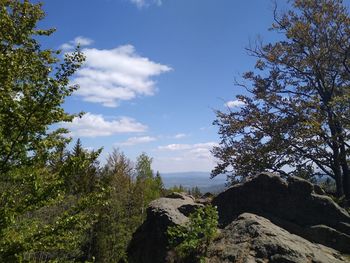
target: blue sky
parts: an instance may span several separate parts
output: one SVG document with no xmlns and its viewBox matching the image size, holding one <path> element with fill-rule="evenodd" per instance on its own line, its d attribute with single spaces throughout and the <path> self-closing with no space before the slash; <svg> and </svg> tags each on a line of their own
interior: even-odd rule
<svg viewBox="0 0 350 263">
<path fill-rule="evenodd" d="M 68 51 L 79 42 L 87 57 L 86 64 L 71 81 L 80 84 L 80 90 L 67 100 L 63 107 L 70 113 L 82 111 L 88 113 L 83 117 L 66 126 L 72 131 L 73 138 L 81 138 L 84 146 L 90 148 L 104 147 L 102 159 L 114 148 L 118 148 L 133 160 L 144 151 L 153 158 L 153 169 L 162 172 L 209 171 L 214 167 L 215 161 L 211 156 L 210 149 L 219 142 L 217 127 L 211 125 L 215 118 L 214 109 L 225 110 L 227 104 L 232 107 L 239 106 L 235 101 L 235 95 L 245 92 L 234 85 L 234 79 L 239 78 L 242 73 L 253 68 L 254 58 L 248 56 L 245 48 L 260 35 L 265 42 L 277 41 L 281 36 L 268 30 L 273 20 L 272 15 L 273 5 L 271 0 L 94 0 L 45 0 L 43 7 L 47 15 L 39 26 L 46 28 L 53 27 L 57 29 L 56 33 L 45 40 L 43 45 Z M 285 8 L 285 1 L 279 1 L 280 8 Z"/>
</svg>

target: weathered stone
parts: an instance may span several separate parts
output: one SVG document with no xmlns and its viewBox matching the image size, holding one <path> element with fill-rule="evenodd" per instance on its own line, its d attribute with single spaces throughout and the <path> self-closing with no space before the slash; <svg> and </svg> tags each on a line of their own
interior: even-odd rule
<svg viewBox="0 0 350 263">
<path fill-rule="evenodd" d="M 196 199 L 196 202 L 204 205 L 208 205 L 211 204 L 212 200 L 214 196 L 212 193 L 208 192 L 206 193 L 200 197 L 201 198 Z"/>
<path fill-rule="evenodd" d="M 346 234 L 336 230 L 328 226 L 324 225 L 316 225 L 310 227 L 305 231 L 309 237 L 309 239 L 322 244 L 327 244 L 331 247 L 336 249 L 339 251 L 348 251 L 349 249 L 350 240 L 350 236 Z"/>
<path fill-rule="evenodd" d="M 319 195 L 326 195 L 325 191 L 318 185 L 315 184 L 314 187 L 314 192 Z"/>
<path fill-rule="evenodd" d="M 291 178 L 284 180 L 278 176 L 268 173 L 263 173 L 240 184 L 233 186 L 213 199 L 212 204 L 218 208 L 220 226 L 219 235 L 209 247 L 207 262 L 213 263 L 226 262 L 249 263 L 297 263 L 301 262 L 318 263 L 333 263 L 350 262 L 350 258 L 345 258 L 337 251 L 350 253 L 350 217 L 348 213 L 337 205 L 318 188 L 305 180 L 298 178 Z M 192 197 L 182 193 L 174 193 L 165 198 L 161 198 L 152 202 L 147 210 L 147 218 L 140 228 L 134 233 L 133 238 L 128 248 L 128 258 L 130 263 L 177 263 L 181 262 L 174 251 L 169 251 L 166 232 L 169 226 L 186 224 L 189 220 L 187 216 L 197 208 L 204 205 L 196 203 Z"/>
<path fill-rule="evenodd" d="M 322 245 L 314 244 L 275 225 L 265 218 L 253 214 L 245 213 L 240 215 L 237 219 L 223 229 L 220 234 L 209 247 L 207 262 L 214 263 L 222 263 L 235 262 L 239 263 L 274 262 L 303 263 L 307 262 L 328 263 L 335 263 L 348 262 L 338 252 Z"/>
<path fill-rule="evenodd" d="M 191 213 L 195 212 L 195 210 L 199 208 L 204 207 L 204 205 L 202 204 L 197 203 L 195 204 L 186 204 L 179 207 L 178 210 L 184 215 L 188 217 Z"/>
<path fill-rule="evenodd" d="M 345 210 L 341 208 L 328 196 L 316 194 L 312 184 L 300 178 L 291 178 L 287 181 L 282 180 L 279 176 L 269 173 L 262 173 L 242 184 L 238 184 L 223 192 L 213 199 L 213 205 L 218 207 L 219 221 L 222 226 L 226 226 L 230 223 L 241 213 L 248 212 L 264 216 L 270 219 L 275 223 L 284 222 L 281 226 L 291 232 L 302 236 L 316 242 L 339 249 L 339 246 L 334 246 L 338 242 L 328 242 L 326 239 L 318 240 L 316 235 L 314 236 L 312 231 L 307 231 L 308 227 L 316 225 L 325 225 L 341 233 L 338 238 L 343 240 L 342 233 L 345 224 L 350 224 L 350 216 Z M 350 242 L 341 247 L 343 252 L 350 253 Z M 300 231 L 296 231 L 297 227 L 294 226 L 299 226 Z M 343 222 L 342 228 L 338 223 Z"/>
<path fill-rule="evenodd" d="M 150 263 L 165 262 L 165 260 L 167 253 L 168 242 L 166 233 L 169 226 L 180 225 L 184 225 L 189 221 L 187 216 L 189 211 L 194 211 L 195 207 L 202 206 L 193 202 L 193 198 L 185 195 L 176 193 L 166 198 L 160 198 L 150 203 L 150 204 L 147 210 L 147 218 L 144 223 L 140 226 L 134 234 L 131 242 L 128 247 L 128 262 L 133 263 Z"/>
<path fill-rule="evenodd" d="M 170 194 L 166 196 L 166 198 L 177 199 L 181 199 L 185 200 L 190 199 L 194 200 L 194 197 L 183 192 L 179 193 L 180 192 L 174 192 L 170 193 Z"/>
</svg>

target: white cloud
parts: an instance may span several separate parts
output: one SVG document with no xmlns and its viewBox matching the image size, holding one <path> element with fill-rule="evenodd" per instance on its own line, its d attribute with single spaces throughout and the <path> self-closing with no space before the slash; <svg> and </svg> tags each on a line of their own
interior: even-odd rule
<svg viewBox="0 0 350 263">
<path fill-rule="evenodd" d="M 145 7 L 151 4 L 155 4 L 159 6 L 162 4 L 162 0 L 130 0 L 132 4 L 133 3 L 134 4 L 139 8 Z"/>
<path fill-rule="evenodd" d="M 148 136 L 145 136 L 141 137 L 132 137 L 127 139 L 126 141 L 121 143 L 117 143 L 117 145 L 127 146 L 131 146 L 144 143 L 148 143 L 154 141 L 156 141 L 156 139 L 157 138 Z"/>
<path fill-rule="evenodd" d="M 144 125 L 131 118 L 126 117 L 122 117 L 111 121 L 105 120 L 103 116 L 99 114 L 87 113 L 80 118 L 76 116 L 71 123 L 64 123 L 63 125 L 71 131 L 71 136 L 82 137 L 90 137 L 109 136 L 114 134 L 123 133 L 143 132 L 147 130 L 147 126 Z"/>
<path fill-rule="evenodd" d="M 240 107 L 246 104 L 242 101 L 237 99 L 238 100 L 229 101 L 225 103 L 225 107 L 226 106 L 230 108 Z"/>
<path fill-rule="evenodd" d="M 210 152 L 213 147 L 218 145 L 217 143 L 213 142 L 206 142 L 208 143 L 188 144 L 171 144 L 163 146 L 159 146 L 157 150 L 165 151 L 169 151 L 173 152 L 176 151 L 181 152 L 182 156 L 186 158 L 187 157 L 189 157 L 199 159 L 210 159 L 212 156 L 211 152 Z"/>
<path fill-rule="evenodd" d="M 170 144 L 163 146 L 159 146 L 158 149 L 161 150 L 169 150 L 173 151 L 182 150 L 192 149 L 201 148 L 211 148 L 218 145 L 216 142 L 205 142 L 207 143 L 189 144 Z"/>
<path fill-rule="evenodd" d="M 179 139 L 187 137 L 187 135 L 183 133 L 179 133 L 174 136 L 175 139 Z"/>
<path fill-rule="evenodd" d="M 77 37 L 73 40 L 73 43 L 76 45 L 84 46 L 88 46 L 92 44 L 93 42 L 93 40 L 85 37 L 79 36 Z"/>
<path fill-rule="evenodd" d="M 80 47 L 87 46 L 91 45 L 93 42 L 94 41 L 90 39 L 85 37 L 79 36 L 75 38 L 67 43 L 62 44 L 60 47 L 63 50 L 68 51 L 73 49 L 78 45 L 80 45 Z"/>
<path fill-rule="evenodd" d="M 82 51 L 86 57 L 85 63 L 82 69 L 78 70 L 76 77 L 73 81 L 74 84 L 80 84 L 80 89 L 74 94 L 83 97 L 83 100 L 96 103 L 100 103 L 107 107 L 114 107 L 118 106 L 119 101 L 126 100 L 130 100 L 142 95 L 147 96 L 154 95 L 156 90 L 155 85 L 155 81 L 151 78 L 171 70 L 171 67 L 154 62 L 147 58 L 139 56 L 132 45 L 124 45 L 113 49 L 103 49 L 87 48 Z"/>
<path fill-rule="evenodd" d="M 157 148 L 160 150 L 176 151 L 181 150 L 187 150 L 191 148 L 191 145 L 187 144 L 168 144 L 170 145 L 160 146 Z"/>
<path fill-rule="evenodd" d="M 171 144 L 163 146 L 159 146 L 157 149 L 163 153 L 159 156 L 154 157 L 155 162 L 155 166 L 160 170 L 164 172 L 196 171 L 209 171 L 213 169 L 215 165 L 215 159 L 211 153 L 211 149 L 219 144 L 213 142 L 205 142 L 207 143 L 187 144 Z"/>
</svg>

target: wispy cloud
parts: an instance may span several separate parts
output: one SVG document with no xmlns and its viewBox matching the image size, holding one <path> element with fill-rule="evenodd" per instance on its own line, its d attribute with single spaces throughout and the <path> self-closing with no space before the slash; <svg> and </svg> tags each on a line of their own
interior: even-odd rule
<svg viewBox="0 0 350 263">
<path fill-rule="evenodd" d="M 205 142 L 207 143 L 187 144 L 169 144 L 164 146 L 160 146 L 159 145 L 158 150 L 165 151 L 170 151 L 175 152 L 173 151 L 181 152 L 182 156 L 186 158 L 187 157 L 203 159 L 207 159 L 212 157 L 211 150 L 213 147 L 219 145 L 215 142 Z"/>
<path fill-rule="evenodd" d="M 147 126 L 144 125 L 131 118 L 125 117 L 121 117 L 117 119 L 111 120 L 106 120 L 102 115 L 98 114 L 87 113 L 81 117 L 75 117 L 71 123 L 67 123 L 61 124 L 70 130 L 72 136 L 81 137 L 90 137 L 109 136 L 115 134 L 124 133 L 128 133 L 143 132 L 147 130 Z"/>
<path fill-rule="evenodd" d="M 91 45 L 93 42 L 94 41 L 90 39 L 85 37 L 79 36 L 75 38 L 67 43 L 62 44 L 62 45 L 59 47 L 65 51 L 69 51 L 73 49 L 77 46 L 79 45 L 80 47 L 87 46 Z"/>
<path fill-rule="evenodd" d="M 142 137 L 133 137 L 129 138 L 124 142 L 118 143 L 115 145 L 126 146 L 131 146 L 139 144 L 147 143 L 151 142 L 156 141 L 156 137 L 144 136 Z"/>
<path fill-rule="evenodd" d="M 142 8 L 148 6 L 152 4 L 155 4 L 159 6 L 162 5 L 162 0 L 130 0 L 131 3 L 135 4 L 138 8 Z"/>
<path fill-rule="evenodd" d="M 179 133 L 175 135 L 174 138 L 177 139 L 181 139 L 186 137 L 188 136 L 184 133 Z"/>
<path fill-rule="evenodd" d="M 170 144 L 163 146 L 159 146 L 158 148 L 159 150 L 176 151 L 183 150 L 187 150 L 191 148 L 191 145 L 187 144 Z"/>
<path fill-rule="evenodd" d="M 117 107 L 120 101 L 133 99 L 139 96 L 147 96 L 154 95 L 156 90 L 155 81 L 151 78 L 171 70 L 169 66 L 154 62 L 147 58 L 141 56 L 136 53 L 135 48 L 131 45 L 124 45 L 113 49 L 104 49 L 86 48 L 82 50 L 86 57 L 86 61 L 82 69 L 78 70 L 76 77 L 72 82 L 80 85 L 80 89 L 74 94 L 82 97 L 84 101 L 99 103 L 107 107 Z"/>
<path fill-rule="evenodd" d="M 170 144 L 158 147 L 158 151 L 162 153 L 154 158 L 157 169 L 168 172 L 191 171 L 209 171 L 214 168 L 216 161 L 212 154 L 211 155 L 211 150 L 213 147 L 219 145 L 215 142 L 203 142 L 205 143 L 189 144 Z"/>
<path fill-rule="evenodd" d="M 226 106 L 230 108 L 233 108 L 240 107 L 246 104 L 242 101 L 237 99 L 238 100 L 229 101 L 225 103 L 225 107 Z"/>
</svg>

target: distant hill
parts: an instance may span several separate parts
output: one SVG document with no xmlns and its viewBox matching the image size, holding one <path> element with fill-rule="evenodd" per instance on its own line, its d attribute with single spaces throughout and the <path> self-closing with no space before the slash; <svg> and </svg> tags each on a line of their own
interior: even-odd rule
<svg viewBox="0 0 350 263">
<path fill-rule="evenodd" d="M 179 186 L 180 184 L 186 188 L 190 188 L 198 186 L 202 193 L 210 192 L 215 193 L 222 192 L 225 188 L 226 176 L 220 175 L 210 180 L 210 172 L 183 172 L 181 173 L 165 173 L 161 174 L 163 181 L 165 187 L 168 188 L 172 187 L 176 185 Z"/>
</svg>

